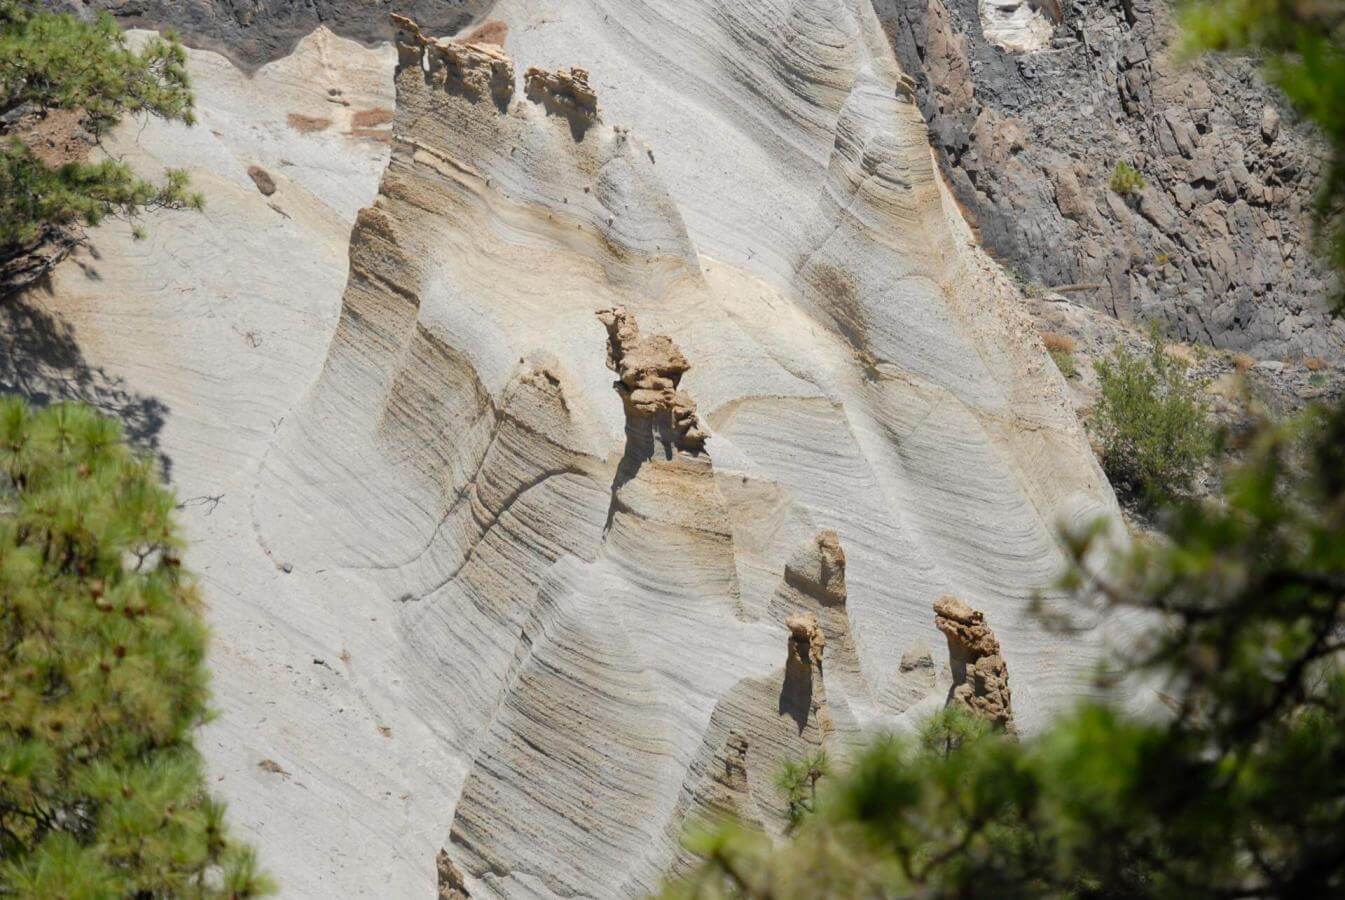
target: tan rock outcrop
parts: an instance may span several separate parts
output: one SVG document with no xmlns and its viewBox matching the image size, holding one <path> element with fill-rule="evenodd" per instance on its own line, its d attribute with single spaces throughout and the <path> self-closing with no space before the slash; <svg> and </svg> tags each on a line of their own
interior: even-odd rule
<svg viewBox="0 0 1345 900">
<path fill-rule="evenodd" d="M 701 427 L 694 401 L 688 393 L 678 389 L 683 374 L 690 369 L 690 363 L 667 335 L 643 335 L 633 314 L 620 306 L 598 311 L 597 316 L 607 329 L 609 335 L 607 364 L 619 377 L 619 389 L 634 414 L 666 417 L 671 430 L 672 442 L 678 449 L 693 454 L 701 454 L 708 436 Z"/>
<path fill-rule="evenodd" d="M 836 531 L 828 529 L 818 533 L 813 544 L 790 560 L 785 566 L 785 579 L 788 584 L 827 605 L 844 605 L 847 595 L 845 572 L 846 558 Z"/>
<path fill-rule="evenodd" d="M 1001 655 L 999 642 L 985 621 L 984 614 L 955 597 L 944 595 L 933 604 L 936 627 L 947 637 L 953 678 L 953 687 L 948 700 L 949 704 L 959 704 L 1011 734 L 1016 733 L 1013 717 L 1007 667 Z"/>
<path fill-rule="evenodd" d="M 596 93 L 590 85 L 588 70 L 578 67 L 549 70 L 538 67 L 530 67 L 525 74 L 525 88 L 529 97 L 556 107 L 561 111 L 589 121 L 596 121 L 600 116 Z"/>
<path fill-rule="evenodd" d="M 438 887 L 437 900 L 467 900 L 470 896 L 463 874 L 451 860 L 446 849 L 441 849 L 436 856 L 437 883 Z"/>
<path fill-rule="evenodd" d="M 515 89 L 515 71 L 513 61 L 495 43 L 463 41 L 450 38 L 433 38 L 424 34 L 412 19 L 393 13 L 391 17 L 396 27 L 400 66 L 413 65 L 421 66 L 431 80 L 439 82 L 449 91 L 462 94 L 472 100 L 489 97 L 503 107 L 511 100 Z"/>
<path fill-rule="evenodd" d="M 823 671 L 823 658 L 826 642 L 826 637 L 816 615 L 812 613 L 797 613 L 788 616 L 784 622 L 790 634 L 787 640 L 787 654 L 779 696 L 778 713 L 793 720 L 801 737 L 815 725 L 818 737 L 822 742 L 835 731 L 836 724 L 828 704 Z"/>
<path fill-rule="evenodd" d="M 822 662 L 826 641 L 816 616 L 811 613 L 801 613 L 788 616 L 785 623 L 790 632 L 789 645 L 790 661 L 796 660 L 810 665 Z"/>
</svg>

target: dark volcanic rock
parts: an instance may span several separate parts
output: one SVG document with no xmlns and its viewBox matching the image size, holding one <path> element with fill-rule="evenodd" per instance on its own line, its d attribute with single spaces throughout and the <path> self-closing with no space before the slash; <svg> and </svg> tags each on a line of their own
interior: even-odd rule
<svg viewBox="0 0 1345 900">
<path fill-rule="evenodd" d="M 1167 0 L 1063 0 L 1055 8 L 1037 3 L 1057 19 L 1048 47 L 1031 52 L 1009 52 L 986 38 L 976 0 L 873 0 L 903 66 L 918 82 L 917 96 L 946 176 L 990 251 L 1029 285 L 1096 284 L 1074 296 L 1128 321 L 1159 320 L 1176 337 L 1274 358 L 1310 354 L 1345 360 L 1345 324 L 1331 322 L 1325 307 L 1331 284 L 1310 251 L 1310 212 L 1319 165 L 1315 141 L 1282 111 L 1248 59 L 1214 59 L 1183 65 L 1171 58 L 1172 16 Z M 1138 167 L 1148 183 L 1139 193 L 1123 197 L 1108 188 L 1110 173 L 1119 160 Z"/>
<path fill-rule="evenodd" d="M 388 12 L 395 11 L 412 17 L 430 34 L 453 34 L 491 3 L 482 0 L 397 0 L 395 6 L 371 0 L 48 0 L 48 7 L 88 15 L 103 9 L 112 12 L 124 27 L 177 28 L 188 45 L 222 52 L 247 71 L 290 53 L 297 42 L 322 24 L 343 36 L 368 43 L 393 39 Z"/>
</svg>

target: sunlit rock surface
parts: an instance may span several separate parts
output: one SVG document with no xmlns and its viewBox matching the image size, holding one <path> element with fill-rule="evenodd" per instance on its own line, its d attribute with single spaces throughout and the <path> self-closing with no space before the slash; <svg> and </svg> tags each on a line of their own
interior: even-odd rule
<svg viewBox="0 0 1345 900">
<path fill-rule="evenodd" d="M 186 166 L 208 198 L 205 214 L 155 214 L 142 244 L 114 224 L 94 235 L 99 256 L 63 266 L 50 290 L 24 299 L 25 314 L 73 329 L 39 370 L 47 397 L 76 392 L 129 415 L 167 461 L 211 608 L 218 718 L 203 744 L 233 818 L 292 896 L 432 896 L 437 886 L 473 896 L 630 896 L 652 889 L 682 857 L 677 839 L 687 819 L 728 808 L 778 834 L 786 812 L 769 779 L 779 761 L 823 746 L 841 759 L 867 730 L 908 727 L 943 704 L 950 690 L 930 606 L 951 593 L 986 614 L 1013 675 L 1015 723 L 1026 734 L 1090 688 L 1097 634 L 1049 635 L 1028 609 L 1064 564 L 1055 528 L 1117 510 L 1063 394 L 1063 385 L 999 270 L 980 252 L 936 175 L 924 127 L 868 2 L 857 0 L 651 0 L 563 4 L 501 0 L 488 13 L 508 26 L 504 46 L 408 41 L 368 49 L 319 31 L 248 79 L 215 54 L 193 52 L 201 125 L 125 127 L 118 149 L 147 166 Z M 798 655 L 787 623 L 815 626 L 826 652 Z M 614 340 L 650 353 L 624 368 Z"/>
</svg>

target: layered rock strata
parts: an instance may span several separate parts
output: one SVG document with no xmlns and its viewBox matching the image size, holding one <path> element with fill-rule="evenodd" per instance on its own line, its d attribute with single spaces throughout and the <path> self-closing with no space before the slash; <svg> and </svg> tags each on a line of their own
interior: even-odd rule
<svg viewBox="0 0 1345 900">
<path fill-rule="evenodd" d="M 506 107 L 514 95 L 515 77 L 513 61 L 497 46 L 492 44 L 461 41 L 449 38 L 432 38 L 425 35 L 415 21 L 402 15 L 394 14 L 390 17 L 396 27 L 396 40 L 399 52 L 399 65 L 422 66 L 427 78 L 448 90 L 465 95 L 473 100 L 490 97 L 498 104 Z"/>
<path fill-rule="evenodd" d="M 1063 560 L 1056 527 L 1116 514 L 1115 503 L 1010 284 L 978 250 L 932 162 L 923 122 L 870 5 L 856 0 L 675 0 L 554 6 L 503 0 L 490 10 L 503 46 L 418 25 L 396 47 L 368 50 L 324 34 L 249 80 L 213 54 L 191 54 L 203 128 L 127 127 L 115 149 L 148 171 L 184 166 L 207 193 L 209 215 L 155 214 L 140 245 L 117 222 L 98 232 L 97 279 L 69 264 L 4 327 L 21 338 L 38 315 L 69 322 L 61 355 L 16 338 L 14 376 L 47 392 L 80 388 L 156 442 L 179 494 L 212 616 L 218 718 L 201 741 L 239 830 L 271 849 L 263 861 L 296 896 L 411 896 L 435 890 L 441 848 L 457 870 L 452 887 L 475 897 L 644 895 L 683 857 L 678 839 L 689 820 L 728 805 L 773 833 L 788 820 L 771 776 L 782 761 L 824 747 L 839 761 L 867 730 L 912 727 L 943 701 L 945 675 L 928 664 L 929 604 L 944 593 L 967 597 L 993 621 L 1014 679 L 1016 725 L 1028 732 L 1089 689 L 1100 633 L 1044 634 L 1026 610 L 1038 593 L 1051 596 Z M 465 89 L 470 73 L 506 80 L 512 67 L 584 68 L 603 115 L 586 125 L 537 98 Z M 654 418 L 711 435 L 701 453 L 663 441 Z M 812 615 L 819 633 L 803 652 L 785 621 Z M 442 40 L 473 48 L 451 86 Z M 649 367 L 625 347 L 662 335 Z M 247 172 L 264 167 L 277 189 L 265 196 Z M 651 389 L 644 411 L 625 398 Z"/>
</svg>

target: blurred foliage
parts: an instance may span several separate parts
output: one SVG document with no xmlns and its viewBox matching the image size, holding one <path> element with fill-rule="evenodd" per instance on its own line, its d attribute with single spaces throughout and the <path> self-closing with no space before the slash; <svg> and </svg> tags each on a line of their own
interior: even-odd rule
<svg viewBox="0 0 1345 900">
<path fill-rule="evenodd" d="M 161 486 L 153 464 L 130 453 L 115 422 L 73 403 L 35 411 L 16 398 L 0 399 L 0 895 L 36 898 L 189 897 L 252 898 L 270 890 L 250 847 L 228 839 L 223 805 L 209 796 L 191 734 L 207 715 L 206 637 L 197 591 L 178 558 L 184 544 L 174 520 L 174 496 Z"/>
<path fill-rule="evenodd" d="M 814 811 L 816 806 L 817 783 L 831 771 L 826 751 L 820 750 L 799 760 L 791 760 L 784 763 L 776 775 L 776 787 L 786 801 L 790 826 L 795 827 L 810 813 Z"/>
</svg>

